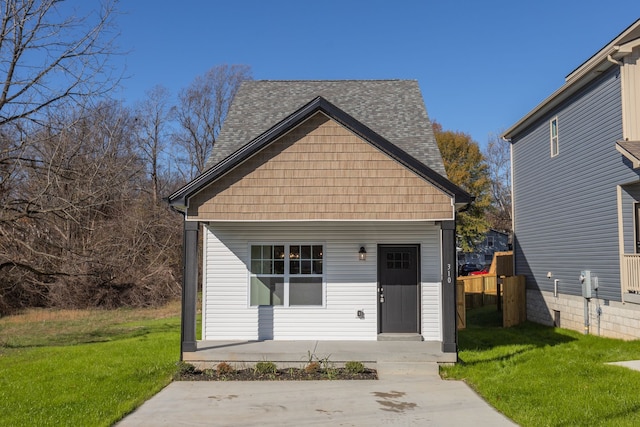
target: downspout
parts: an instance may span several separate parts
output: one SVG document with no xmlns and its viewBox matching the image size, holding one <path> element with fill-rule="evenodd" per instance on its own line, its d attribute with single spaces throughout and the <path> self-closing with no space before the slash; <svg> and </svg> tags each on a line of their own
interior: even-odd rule
<svg viewBox="0 0 640 427">
<path fill-rule="evenodd" d="M 516 274 L 516 264 L 515 260 L 516 256 L 515 245 L 515 215 L 514 182 L 514 165 L 513 146 L 511 138 L 507 138 L 503 136 L 502 139 L 510 144 L 510 182 L 511 204 L 511 238 L 512 262 L 512 271 L 515 276 Z"/>
<path fill-rule="evenodd" d="M 589 298 L 583 298 L 584 300 L 584 335 L 589 335 L 590 324 L 589 317 Z"/>
</svg>

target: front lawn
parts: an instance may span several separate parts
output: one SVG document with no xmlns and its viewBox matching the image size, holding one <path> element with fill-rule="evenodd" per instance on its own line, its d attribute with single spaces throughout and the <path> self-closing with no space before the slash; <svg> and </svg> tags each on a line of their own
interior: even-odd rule
<svg viewBox="0 0 640 427">
<path fill-rule="evenodd" d="M 63 311 L 33 310 L 24 315 L 0 318 L 0 425 L 74 425 L 109 426 L 137 407 L 169 383 L 177 368 L 180 334 L 179 303 L 161 309 L 97 311 Z"/>
<path fill-rule="evenodd" d="M 623 367 L 605 365 L 606 362 L 640 359 L 640 341 L 625 341 L 580 334 L 576 332 L 529 323 L 506 329 L 496 326 L 495 307 L 486 307 L 469 314 L 469 328 L 459 332 L 460 364 L 441 368 L 443 378 L 463 379 L 492 405 L 521 426 L 640 426 L 640 373 Z"/>
</svg>

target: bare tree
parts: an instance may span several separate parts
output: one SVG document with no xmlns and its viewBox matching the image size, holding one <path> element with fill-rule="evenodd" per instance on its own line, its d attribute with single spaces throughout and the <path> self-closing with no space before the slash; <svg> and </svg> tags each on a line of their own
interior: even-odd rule
<svg viewBox="0 0 640 427">
<path fill-rule="evenodd" d="M 103 3 L 101 10 L 81 16 L 74 15 L 62 10 L 62 2 L 58 0 L 4 0 L 0 5 L 0 126 L 22 119 L 36 121 L 43 117 L 40 113 L 43 109 L 106 93 L 117 84 L 118 79 L 113 76 L 107 60 L 114 52 L 113 17 L 115 3 L 109 0 Z"/>
<path fill-rule="evenodd" d="M 177 113 L 177 119 L 181 129 L 175 136 L 175 140 L 184 150 L 187 156 L 186 162 L 188 170 L 187 174 L 190 179 L 204 170 L 206 161 L 213 148 L 231 103 L 242 81 L 251 79 L 251 70 L 249 66 L 243 65 L 220 65 L 212 68 L 203 75 L 198 77 L 185 89 L 180 92 Z"/>
<path fill-rule="evenodd" d="M 505 232 L 510 232 L 512 229 L 511 206 L 511 175 L 510 152 L 510 146 L 509 142 L 503 140 L 496 134 L 492 134 L 489 138 L 485 156 L 491 182 L 492 202 L 490 209 L 488 211 L 488 218 L 492 228 Z"/>
<path fill-rule="evenodd" d="M 118 84 L 106 62 L 114 52 L 113 24 L 114 2 L 107 0 L 99 11 L 88 12 L 84 15 L 75 15 L 58 0 L 5 0 L 0 5 L 0 183 L 0 222 L 14 219 L 26 213 L 35 206 L 25 204 L 13 187 L 26 177 L 22 170 L 25 166 L 42 163 L 30 145 L 34 140 L 32 134 L 39 131 L 38 124 L 53 125 L 50 112 L 58 107 L 72 110 L 80 104 L 94 97 L 102 95 Z"/>
<path fill-rule="evenodd" d="M 116 0 L 105 0 L 98 11 L 80 3 L 75 6 L 87 11 L 79 14 L 65 2 L 58 0 L 5 0 L 0 3 L 0 314 L 18 307 L 40 305 L 73 306 L 111 306 L 120 304 L 149 305 L 178 294 L 179 284 L 179 220 L 170 214 L 165 206 L 157 206 L 143 189 L 150 186 L 136 136 L 134 116 L 116 102 L 102 102 L 121 77 L 109 65 L 109 57 L 115 53 L 113 20 Z"/>
<path fill-rule="evenodd" d="M 137 109 L 137 119 L 140 131 L 140 146 L 143 157 L 148 166 L 148 172 L 150 176 L 152 185 L 152 195 L 154 204 L 158 203 L 161 197 L 161 184 L 163 157 L 167 145 L 167 141 L 170 136 L 170 124 L 175 111 L 171 105 L 171 96 L 169 90 L 159 85 L 146 92 L 146 99 L 139 103 Z"/>
<path fill-rule="evenodd" d="M 179 219 L 165 207 L 154 203 L 148 193 L 141 190 L 149 185 L 143 159 L 139 155 L 134 116 L 117 102 L 102 103 L 89 111 L 63 112 L 61 116 L 50 115 L 51 125 L 26 134 L 25 157 L 30 160 L 22 163 L 14 181 L 13 196 L 6 198 L 15 209 L 3 209 L 6 221 L 0 223 L 0 312 L 19 306 L 39 305 L 65 307 L 136 305 L 152 305 L 177 295 L 179 288 Z"/>
</svg>

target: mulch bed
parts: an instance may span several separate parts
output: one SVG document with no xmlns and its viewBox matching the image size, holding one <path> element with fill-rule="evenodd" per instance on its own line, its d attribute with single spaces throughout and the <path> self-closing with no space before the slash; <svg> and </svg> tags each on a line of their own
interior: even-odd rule
<svg viewBox="0 0 640 427">
<path fill-rule="evenodd" d="M 376 380 L 378 379 L 376 370 L 365 368 L 364 371 L 356 373 L 351 372 L 344 368 L 336 368 L 316 370 L 309 371 L 301 368 L 294 368 L 278 369 L 274 372 L 264 373 L 257 372 L 254 368 L 246 368 L 223 372 L 213 369 L 197 370 L 199 369 L 181 369 L 174 378 L 174 380 L 181 381 L 289 381 L 312 380 Z"/>
</svg>

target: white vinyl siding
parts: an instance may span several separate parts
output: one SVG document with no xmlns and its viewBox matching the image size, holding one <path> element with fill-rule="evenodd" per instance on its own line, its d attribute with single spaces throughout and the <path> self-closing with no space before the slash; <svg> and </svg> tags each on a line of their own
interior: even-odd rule
<svg viewBox="0 0 640 427">
<path fill-rule="evenodd" d="M 203 340 L 246 340 L 265 339 L 288 340 L 376 340 L 378 328 L 377 309 L 377 244 L 419 244 L 421 253 L 421 285 L 422 289 L 421 328 L 425 340 L 441 341 L 441 287 L 440 227 L 431 222 L 289 222 L 249 223 L 217 222 L 205 226 L 205 267 Z M 250 247 L 257 242 L 284 242 L 288 244 L 318 242 L 324 245 L 325 306 L 297 307 L 252 307 L 249 300 L 248 285 L 249 274 L 246 263 L 250 258 Z M 358 252 L 362 245 L 367 249 L 367 261 L 359 261 Z M 365 311 L 363 319 L 357 317 L 357 310 Z"/>
</svg>

